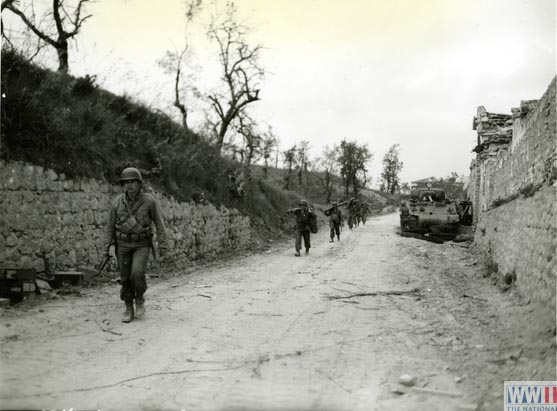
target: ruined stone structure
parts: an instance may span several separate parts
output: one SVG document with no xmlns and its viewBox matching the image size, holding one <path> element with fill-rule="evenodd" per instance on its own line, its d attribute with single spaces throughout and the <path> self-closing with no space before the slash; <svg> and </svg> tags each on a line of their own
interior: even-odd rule
<svg viewBox="0 0 557 411">
<path fill-rule="evenodd" d="M 488 113 L 482 105 L 478 108 L 473 127 L 478 133 L 477 146 L 473 149 L 477 154 L 470 168 L 469 196 L 474 206 L 475 241 L 497 265 L 499 274 L 516 281 L 518 287 L 529 297 L 555 307 L 557 230 L 556 193 L 557 163 L 556 146 L 556 82 L 554 78 L 541 100 L 522 101 L 519 108 L 512 109 L 512 114 Z"/>
<path fill-rule="evenodd" d="M 1 162 L 0 168 L 0 261 L 3 268 L 35 268 L 37 272 L 65 270 L 72 270 L 79 266 L 93 268 L 99 264 L 103 232 L 111 199 L 121 191 L 121 187 L 91 179 L 69 180 L 49 169 L 21 163 Z M 251 242 L 250 220 L 235 210 L 230 210 L 223 207 L 219 209 L 210 204 L 181 203 L 157 194 L 167 226 L 171 261 L 174 268 L 186 268 L 192 261 L 217 255 L 224 252 L 244 248 Z"/>
</svg>

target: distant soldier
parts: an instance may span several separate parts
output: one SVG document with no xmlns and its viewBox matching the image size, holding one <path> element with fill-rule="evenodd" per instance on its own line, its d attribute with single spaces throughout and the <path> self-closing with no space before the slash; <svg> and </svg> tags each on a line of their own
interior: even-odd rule
<svg viewBox="0 0 557 411">
<path fill-rule="evenodd" d="M 341 211 L 338 206 L 338 202 L 332 202 L 332 208 L 326 210 L 325 213 L 326 216 L 329 216 L 330 234 L 330 242 L 334 242 L 335 233 L 339 242 L 340 240 L 340 229 L 342 222 L 342 215 Z"/>
<path fill-rule="evenodd" d="M 400 225 L 403 230 L 403 231 L 408 230 L 409 226 L 408 221 L 409 221 L 410 211 L 406 204 L 406 202 L 402 202 L 400 208 Z"/>
<path fill-rule="evenodd" d="M 359 202 L 357 199 L 353 198 L 349 201 L 348 208 L 348 224 L 350 229 L 351 229 L 357 225 Z"/>
<path fill-rule="evenodd" d="M 406 202 L 402 202 L 400 208 L 400 216 L 402 217 L 406 217 L 410 215 L 409 209 L 406 204 Z"/>
<path fill-rule="evenodd" d="M 368 204 L 364 202 L 363 201 L 360 205 L 360 217 L 363 224 L 365 225 L 369 211 Z"/>
<path fill-rule="evenodd" d="M 156 228 L 161 257 L 167 248 L 167 239 L 162 215 L 156 200 L 153 196 L 142 191 L 143 181 L 139 170 L 131 167 L 123 170 L 120 177 L 120 182 L 125 191 L 115 198 L 110 209 L 104 238 L 103 249 L 106 257 L 109 253 L 110 244 L 115 241 L 117 258 L 120 272 L 121 286 L 120 298 L 125 302 L 126 308 L 122 321 L 128 323 L 135 318 L 141 318 L 145 312 L 144 303 L 144 294 L 147 289 L 147 284 L 145 275 L 150 251 L 153 247 L 152 242 L 153 234 L 151 228 L 153 222 Z M 134 299 L 136 305 L 134 310 Z"/>
<path fill-rule="evenodd" d="M 288 212 L 294 214 L 296 218 L 295 247 L 295 256 L 299 257 L 301 248 L 302 236 L 304 243 L 305 249 L 305 253 L 308 254 L 311 246 L 310 243 L 310 229 L 311 219 L 316 217 L 315 212 L 314 214 L 313 209 L 308 207 L 308 202 L 305 200 L 301 200 L 299 204 L 299 208 L 288 210 Z"/>
</svg>

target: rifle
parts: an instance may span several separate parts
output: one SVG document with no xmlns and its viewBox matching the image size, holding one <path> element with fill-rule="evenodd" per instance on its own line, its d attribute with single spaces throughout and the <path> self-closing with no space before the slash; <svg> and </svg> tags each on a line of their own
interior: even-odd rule
<svg viewBox="0 0 557 411">
<path fill-rule="evenodd" d="M 333 210 L 335 206 L 331 206 L 330 208 L 323 210 L 322 210 L 327 216 L 327 213 L 329 213 Z M 344 201 L 342 202 L 337 204 L 337 207 L 340 207 L 348 203 L 348 201 Z"/>
<path fill-rule="evenodd" d="M 108 255 L 101 264 L 98 270 L 93 270 L 81 267 L 78 267 L 78 270 L 82 272 L 84 276 L 84 283 L 88 286 L 90 285 L 94 278 L 98 276 L 104 268 L 110 259 L 110 255 Z"/>
</svg>

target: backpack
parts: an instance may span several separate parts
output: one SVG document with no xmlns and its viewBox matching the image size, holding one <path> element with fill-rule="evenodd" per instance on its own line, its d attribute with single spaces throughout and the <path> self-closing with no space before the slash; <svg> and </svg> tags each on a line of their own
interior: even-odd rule
<svg viewBox="0 0 557 411">
<path fill-rule="evenodd" d="M 310 231 L 310 232 L 314 234 L 318 232 L 317 217 L 314 213 L 310 213 L 309 215 Z"/>
</svg>

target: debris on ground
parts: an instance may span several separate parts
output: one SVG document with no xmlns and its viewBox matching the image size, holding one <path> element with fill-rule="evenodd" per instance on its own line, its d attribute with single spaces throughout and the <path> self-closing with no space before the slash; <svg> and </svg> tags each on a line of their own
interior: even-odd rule
<svg viewBox="0 0 557 411">
<path fill-rule="evenodd" d="M 214 299 L 214 296 L 209 295 L 200 293 L 199 293 L 196 295 L 211 299 Z"/>
<path fill-rule="evenodd" d="M 416 379 L 417 378 L 409 374 L 404 374 L 400 376 L 398 382 L 403 385 L 406 386 L 410 387 L 415 385 Z"/>
<path fill-rule="evenodd" d="M 102 324 L 98 321 L 95 318 L 95 321 L 97 324 L 101 329 L 104 332 L 110 333 L 115 335 L 122 336 L 122 333 L 117 332 L 112 330 L 113 326 L 111 324 L 109 320 L 105 319 Z"/>
<path fill-rule="evenodd" d="M 412 294 L 419 294 L 421 290 L 417 288 L 410 290 L 397 290 L 383 291 L 371 292 L 355 293 L 343 296 L 335 295 L 331 295 L 326 297 L 330 300 L 343 299 L 347 299 L 356 297 L 373 296 L 385 296 L 396 295 L 396 296 Z"/>
<path fill-rule="evenodd" d="M 460 397 L 463 395 L 459 392 L 455 392 L 442 390 L 431 389 L 427 388 L 413 387 L 411 391 L 424 394 L 438 395 L 442 396 L 455 397 Z"/>
</svg>

